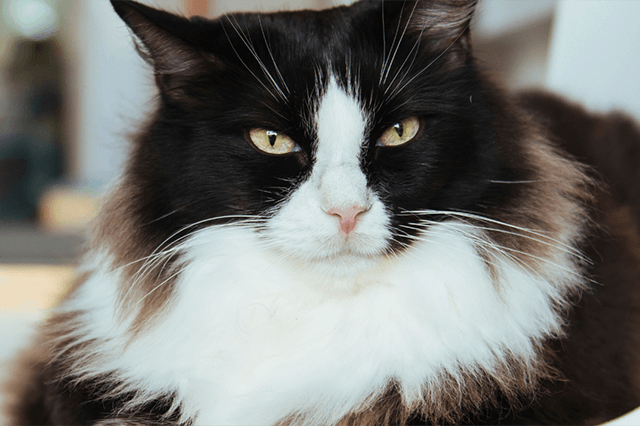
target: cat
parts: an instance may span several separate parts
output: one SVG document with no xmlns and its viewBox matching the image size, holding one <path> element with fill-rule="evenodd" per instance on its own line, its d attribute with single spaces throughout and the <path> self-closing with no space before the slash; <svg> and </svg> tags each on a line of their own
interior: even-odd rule
<svg viewBox="0 0 640 426">
<path fill-rule="evenodd" d="M 228 14 L 218 19 L 185 18 L 131 1 L 111 0 L 114 8 L 133 33 L 139 53 L 152 67 L 159 92 L 157 109 L 134 141 L 126 170 L 102 207 L 77 283 L 43 326 L 34 348 L 22 360 L 10 389 L 12 424 L 153 425 L 339 425 L 361 426 L 460 423 L 489 424 L 592 424 L 614 418 L 640 405 L 640 203 L 639 180 L 640 132 L 632 120 L 620 114 L 596 115 L 546 93 L 506 94 L 474 59 L 469 25 L 476 1 L 362 2 L 321 11 Z"/>
</svg>

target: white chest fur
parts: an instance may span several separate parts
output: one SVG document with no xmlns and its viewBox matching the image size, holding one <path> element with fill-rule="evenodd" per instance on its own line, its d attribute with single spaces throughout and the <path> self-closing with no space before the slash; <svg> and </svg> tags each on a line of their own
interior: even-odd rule
<svg viewBox="0 0 640 426">
<path fill-rule="evenodd" d="M 117 275 L 99 275 L 90 280 L 66 308 L 93 306 L 84 334 L 100 339 L 98 360 L 89 367 L 90 373 L 113 372 L 132 387 L 147 389 L 149 396 L 174 391 L 183 405 L 184 414 L 197 418 L 196 425 L 272 424 L 291 415 L 303 414 L 306 424 L 328 425 L 381 392 L 392 377 L 399 383 L 406 402 L 419 400 L 424 384 L 436 384 L 442 371 L 455 376 L 477 367 L 490 371 L 508 353 L 526 359 L 534 356 L 535 341 L 558 332 L 560 323 L 550 300 L 563 298 L 555 286 L 540 276 L 534 276 L 504 259 L 499 265 L 503 278 L 498 290 L 465 233 L 472 231 L 469 225 L 448 223 L 431 227 L 428 238 L 397 258 L 381 258 L 367 271 L 352 277 L 353 283 L 349 291 L 337 292 L 286 260 L 276 258 L 253 230 L 245 226 L 212 227 L 195 234 L 191 239 L 176 294 L 162 318 L 128 344 L 127 325 L 116 321 L 113 296 L 96 298 L 96 292 L 112 295 Z"/>
</svg>

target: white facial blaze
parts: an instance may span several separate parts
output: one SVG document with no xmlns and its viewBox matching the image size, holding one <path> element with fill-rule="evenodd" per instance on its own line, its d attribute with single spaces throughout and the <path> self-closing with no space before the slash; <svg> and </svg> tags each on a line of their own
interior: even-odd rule
<svg viewBox="0 0 640 426">
<path fill-rule="evenodd" d="M 326 211 L 332 208 L 349 208 L 355 205 L 367 209 L 371 206 L 368 198 L 366 178 L 360 168 L 360 157 L 365 136 L 366 124 L 363 113 L 357 101 L 338 86 L 335 80 L 331 77 L 326 93 L 321 101 L 316 120 L 317 126 L 318 142 L 316 154 L 316 163 L 313 170 L 311 179 L 318 186 L 322 200 L 322 207 Z"/>
<path fill-rule="evenodd" d="M 338 85 L 331 76 L 324 94 L 318 102 L 315 117 L 317 136 L 314 164 L 309 179 L 299 186 L 282 205 L 276 215 L 269 221 L 267 235 L 283 253 L 304 261 L 321 276 L 331 277 L 331 286 L 352 287 L 354 276 L 371 266 L 370 260 L 377 255 L 382 255 L 388 246 L 391 233 L 388 226 L 390 220 L 383 204 L 377 196 L 367 185 L 367 180 L 361 168 L 360 161 L 366 137 L 366 116 L 357 100 Z M 345 215 L 349 212 L 359 212 L 349 225 L 349 232 L 346 236 Z M 349 283 L 338 284 L 337 276 L 350 276 Z"/>
</svg>

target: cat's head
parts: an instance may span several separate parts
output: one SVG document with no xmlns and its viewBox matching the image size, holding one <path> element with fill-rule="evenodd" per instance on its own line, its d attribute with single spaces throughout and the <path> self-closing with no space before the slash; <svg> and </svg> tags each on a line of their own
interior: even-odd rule
<svg viewBox="0 0 640 426">
<path fill-rule="evenodd" d="M 531 203 L 554 202 L 546 189 L 521 183 L 536 181 L 542 172 L 545 153 L 532 154 L 524 141 L 528 136 L 519 116 L 510 113 L 499 92 L 483 79 L 472 56 L 469 28 L 475 1 L 362 2 L 325 11 L 307 11 L 266 14 L 230 14 L 214 20 L 181 17 L 129 1 L 113 1 L 114 8 L 134 33 L 140 53 L 152 65 L 159 92 L 159 108 L 136 142 L 125 178 L 126 191 L 119 198 L 130 227 L 122 227 L 150 252 L 195 230 L 231 222 L 251 223 L 276 253 L 329 275 L 356 274 L 381 260 L 410 249 L 433 223 L 451 219 L 470 222 L 480 217 L 492 220 L 481 225 L 490 229 L 498 222 L 560 232 L 548 216 L 558 205 L 545 212 L 537 211 Z M 493 235 L 508 245 L 515 243 L 510 231 Z M 517 250 L 533 250 L 534 242 L 521 240 L 529 246 Z"/>
</svg>

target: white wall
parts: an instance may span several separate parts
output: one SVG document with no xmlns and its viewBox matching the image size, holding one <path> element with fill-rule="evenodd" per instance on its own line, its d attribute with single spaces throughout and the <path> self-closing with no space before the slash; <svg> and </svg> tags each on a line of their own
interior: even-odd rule
<svg viewBox="0 0 640 426">
<path fill-rule="evenodd" d="M 76 3 L 81 9 L 73 48 L 77 50 L 78 62 L 75 66 L 75 80 L 68 83 L 74 85 L 76 100 L 74 121 L 76 128 L 74 134 L 76 151 L 73 176 L 83 183 L 98 184 L 107 182 L 115 177 L 124 161 L 128 148 L 127 135 L 144 116 L 154 92 L 153 86 L 146 65 L 138 57 L 133 47 L 130 34 L 107 0 L 90 0 Z"/>
<path fill-rule="evenodd" d="M 556 16 L 552 34 L 546 82 L 546 86 L 550 89 L 582 103 L 589 108 L 602 111 L 618 108 L 631 112 L 640 120 L 640 22 L 640 1 L 626 0 L 563 0 L 557 4 Z"/>
<path fill-rule="evenodd" d="M 474 26 L 474 37 L 487 38 L 499 37 L 519 30 L 524 27 L 534 25 L 538 22 L 546 19 L 552 15 L 556 4 L 558 0 L 481 0 L 477 6 L 476 19 Z"/>
</svg>

